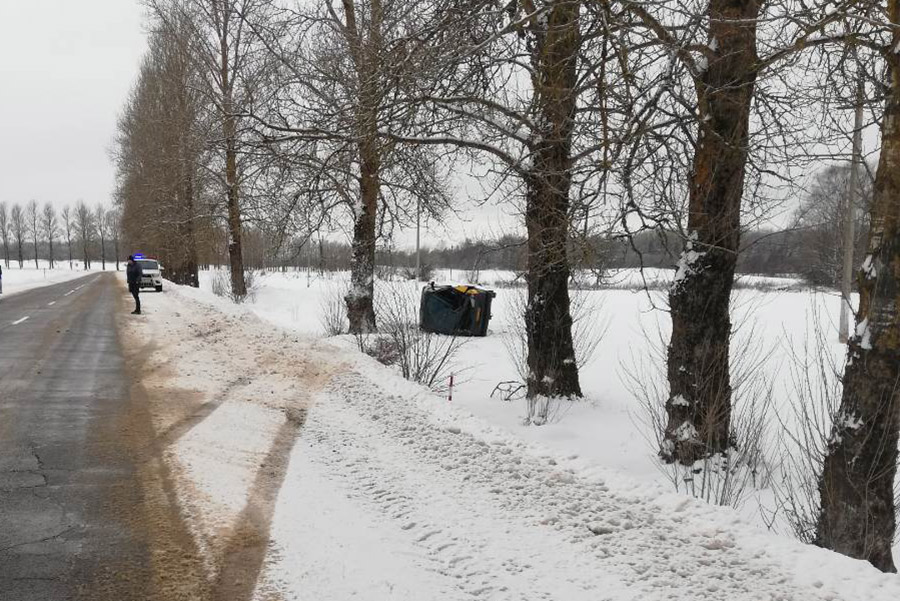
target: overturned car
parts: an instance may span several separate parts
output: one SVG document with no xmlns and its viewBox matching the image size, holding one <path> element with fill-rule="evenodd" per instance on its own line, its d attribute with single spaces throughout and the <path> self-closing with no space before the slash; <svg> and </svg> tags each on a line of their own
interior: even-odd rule
<svg viewBox="0 0 900 601">
<path fill-rule="evenodd" d="M 496 294 L 492 291 L 472 286 L 437 286 L 432 282 L 422 290 L 420 309 L 420 326 L 423 331 L 441 334 L 459 336 L 486 336 L 491 315 L 491 303 Z"/>
</svg>

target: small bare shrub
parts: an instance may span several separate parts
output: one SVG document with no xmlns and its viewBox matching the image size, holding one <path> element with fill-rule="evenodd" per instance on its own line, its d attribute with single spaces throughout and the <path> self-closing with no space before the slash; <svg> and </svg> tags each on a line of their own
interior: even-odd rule
<svg viewBox="0 0 900 601">
<path fill-rule="evenodd" d="M 376 287 L 376 301 L 379 308 L 379 333 L 356 335 L 358 349 L 387 365 L 394 365 L 399 369 L 404 378 L 422 384 L 437 392 L 446 391 L 450 375 L 455 373 L 455 357 L 467 339 L 430 333 L 421 330 L 418 323 L 420 298 L 417 289 L 402 285 L 396 286 L 381 284 Z"/>
<path fill-rule="evenodd" d="M 231 281 L 231 272 L 229 268 L 220 267 L 215 270 L 211 283 L 211 291 L 217 296 L 228 299 L 237 304 L 254 301 L 258 290 L 261 284 L 254 271 L 250 270 L 246 271 L 244 275 L 245 283 L 247 294 L 243 296 L 238 296 L 233 293 Z"/>
<path fill-rule="evenodd" d="M 244 275 L 247 294 L 243 297 L 234 301 L 237 302 L 248 302 L 252 303 L 256 301 L 256 296 L 262 284 L 262 277 L 263 273 L 252 270 L 247 270 Z"/>
<path fill-rule="evenodd" d="M 213 294 L 219 297 L 227 297 L 231 288 L 230 273 L 226 270 L 222 268 L 217 268 L 213 273 L 211 281 L 211 290 Z"/>
<path fill-rule="evenodd" d="M 829 342 L 819 322 L 817 309 L 813 318 L 815 325 L 811 341 L 808 335 L 799 350 L 794 348 L 793 341 L 789 342 L 791 378 L 794 393 L 789 407 L 781 408 L 776 413 L 782 435 L 780 449 L 783 461 L 774 485 L 776 507 L 770 508 L 771 523 L 777 523 L 777 514 L 781 513 L 791 533 L 802 542 L 811 543 L 814 538 L 820 503 L 818 481 L 824 465 L 833 418 L 839 408 L 842 390 L 841 373 L 843 367 L 828 350 Z"/>
<path fill-rule="evenodd" d="M 365 353 L 371 356 L 384 365 L 390 366 L 399 364 L 401 357 L 401 352 L 393 338 L 377 335 L 369 338 L 369 340 L 361 345 Z"/>
<path fill-rule="evenodd" d="M 346 286 L 338 285 L 333 283 L 326 287 L 324 293 L 320 299 L 320 310 L 319 315 L 320 323 L 326 336 L 336 336 L 341 335 L 347 332 L 349 328 L 346 303 L 344 298 L 346 295 Z"/>
</svg>

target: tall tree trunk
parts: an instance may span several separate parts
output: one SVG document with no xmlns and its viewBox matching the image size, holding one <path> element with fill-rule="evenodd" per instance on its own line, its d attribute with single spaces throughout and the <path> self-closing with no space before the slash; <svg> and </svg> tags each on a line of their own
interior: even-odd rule
<svg viewBox="0 0 900 601">
<path fill-rule="evenodd" d="M 242 225 L 237 160 L 237 125 L 234 109 L 234 75 L 231 70 L 230 59 L 231 43 L 238 43 L 229 39 L 229 23 L 233 16 L 231 4 L 223 4 L 220 9 L 219 37 L 220 81 L 222 96 L 223 135 L 225 146 L 225 163 L 226 197 L 229 235 L 228 250 L 231 278 L 232 294 L 239 299 L 245 297 L 247 292 L 244 270 Z"/>
<path fill-rule="evenodd" d="M 51 235 L 49 238 L 49 248 L 50 264 L 50 268 L 53 269 L 54 267 L 54 258 L 53 243 L 53 239 Z"/>
<path fill-rule="evenodd" d="M 345 299 L 348 311 L 348 317 L 351 333 L 358 333 L 376 330 L 376 319 L 374 309 L 374 277 L 376 238 L 376 224 L 378 201 L 380 192 L 379 161 L 373 140 L 360 145 L 361 163 L 360 195 L 361 201 L 355 216 L 354 233 L 352 244 L 351 277 L 351 287 Z"/>
<path fill-rule="evenodd" d="M 101 260 L 102 270 L 105 271 L 105 262 L 106 264 L 105 257 L 105 238 L 102 234 L 101 237 Z"/>
<path fill-rule="evenodd" d="M 73 253 L 72 248 L 71 237 L 67 237 L 68 256 L 70 268 L 71 271 L 73 268 Z"/>
<path fill-rule="evenodd" d="M 366 38 L 361 35 L 357 21 L 354 4 L 351 0 L 342 0 L 346 22 L 345 35 L 360 83 L 356 123 L 360 169 L 360 202 L 355 212 L 354 235 L 352 243 L 351 266 L 351 287 L 345 299 L 348 311 L 348 319 L 351 333 L 374 331 L 377 325 L 374 309 L 374 287 L 377 214 L 381 184 L 381 154 L 378 131 L 379 104 L 381 100 L 379 83 L 380 69 L 379 57 L 383 50 L 381 32 L 383 17 L 381 0 L 372 0 L 369 6 L 370 12 Z"/>
<path fill-rule="evenodd" d="M 242 241 L 242 223 L 237 172 L 237 161 L 235 120 L 232 114 L 225 117 L 226 157 L 226 174 L 229 239 L 228 249 L 231 277 L 232 292 L 236 298 L 242 298 L 247 294 L 244 272 Z"/>
<path fill-rule="evenodd" d="M 187 259 L 185 265 L 187 276 L 186 284 L 195 288 L 199 288 L 198 255 L 196 236 L 195 220 L 194 199 L 195 189 L 194 191 L 193 177 L 189 174 L 187 177 L 187 181 L 184 192 L 187 216 L 185 228 L 185 238 Z"/>
<path fill-rule="evenodd" d="M 860 306 L 856 318 L 856 328 L 848 343 L 848 358 L 843 379 L 843 392 L 840 407 L 833 424 L 819 486 L 821 504 L 815 542 L 819 545 L 855 558 L 865 559 L 884 572 L 896 572 L 891 549 L 896 526 L 895 521 L 894 481 L 898 457 L 898 384 L 900 380 L 900 315 L 897 304 L 900 293 L 900 55 L 886 53 L 891 79 L 891 86 L 882 122 L 882 147 L 875 181 L 866 258 L 858 275 Z M 888 6 L 891 23 L 900 24 L 900 0 L 890 0 Z M 895 28 L 893 45 L 900 43 L 900 35 Z"/>
<path fill-rule="evenodd" d="M 185 93 L 186 88 L 182 87 L 179 91 L 179 113 L 183 121 L 181 136 L 179 140 L 179 145 L 181 177 L 182 206 L 184 215 L 184 228 L 185 258 L 183 268 L 186 275 L 184 284 L 196 288 L 200 288 L 198 263 L 199 265 L 196 231 L 196 222 L 195 197 L 197 190 L 195 179 L 197 171 L 195 162 L 196 154 L 192 145 L 190 133 L 193 125 L 192 112 L 189 101 Z"/>
<path fill-rule="evenodd" d="M 759 6 L 756 0 L 712 0 L 707 12 L 714 56 L 697 81 L 700 127 L 690 179 L 688 233 L 676 276 L 669 293 L 672 327 L 667 363 L 670 394 L 666 404 L 668 418 L 660 453 L 664 460 L 689 465 L 698 460 L 727 450 L 731 443 L 730 429 L 732 397 L 729 348 L 731 329 L 729 305 L 740 238 L 740 213 L 749 141 L 749 118 L 756 76 L 756 28 Z"/>
<path fill-rule="evenodd" d="M 545 24 L 538 22 L 533 27 L 532 57 L 536 120 L 540 125 L 532 140 L 532 167 L 526 182 L 527 269 L 528 297 L 525 318 L 528 353 L 527 396 L 582 396 L 573 342 L 569 292 L 570 268 L 567 251 L 569 220 L 569 194 L 571 183 L 571 151 L 576 104 L 577 64 L 580 39 L 578 26 L 580 3 L 563 0 L 553 0 Z"/>
<path fill-rule="evenodd" d="M 190 166 L 185 166 L 186 158 L 181 161 L 182 167 L 180 201 L 178 206 L 177 247 L 171 257 L 172 263 L 168 268 L 166 278 L 176 284 L 199 288 L 197 249 L 194 221 L 194 190 L 193 179 L 190 173 Z"/>
</svg>

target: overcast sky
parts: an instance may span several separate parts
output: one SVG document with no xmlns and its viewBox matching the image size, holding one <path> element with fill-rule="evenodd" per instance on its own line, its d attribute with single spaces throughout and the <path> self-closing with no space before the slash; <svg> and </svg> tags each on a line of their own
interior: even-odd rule
<svg viewBox="0 0 900 601">
<path fill-rule="evenodd" d="M 61 205 L 82 199 L 91 204 L 111 202 L 114 179 L 114 171 L 109 155 L 118 115 L 136 76 L 145 44 L 142 8 L 136 0 L 0 0 L 0 200 L 24 203 L 31 199 Z"/>
<path fill-rule="evenodd" d="M 114 170 L 109 154 L 115 133 L 117 118 L 136 77 L 145 46 L 144 11 L 138 0 L 0 0 L 0 201 L 25 203 L 31 199 L 63 205 L 82 199 L 91 204 L 110 203 L 114 185 Z M 468 206 L 463 209 L 461 219 L 452 219 L 443 227 L 430 227 L 423 240 L 427 246 L 452 243 L 470 236 L 503 233 L 521 227 L 521 218 L 512 214 L 511 208 L 493 205 L 475 208 Z M 395 242 L 402 247 L 414 245 L 415 231 L 398 232 Z M 460 201 L 476 190 L 458 189 Z"/>
</svg>

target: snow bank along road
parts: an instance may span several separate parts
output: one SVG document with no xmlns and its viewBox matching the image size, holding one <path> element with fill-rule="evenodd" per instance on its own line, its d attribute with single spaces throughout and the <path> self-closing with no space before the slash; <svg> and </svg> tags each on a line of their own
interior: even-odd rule
<svg viewBox="0 0 900 601">
<path fill-rule="evenodd" d="M 183 558 L 187 568 L 174 575 L 163 555 L 152 577 L 192 592 L 196 598 L 237 601 L 340 600 L 631 600 L 826 600 L 897 599 L 900 581 L 859 562 L 751 528 L 730 510 L 713 508 L 655 487 L 635 484 L 625 476 L 530 446 L 451 407 L 443 400 L 394 376 L 392 372 L 339 344 L 298 338 L 281 331 L 240 310 L 221 311 L 176 291 L 150 299 L 147 318 L 128 321 L 124 331 L 127 354 L 137 368 L 162 460 L 141 482 L 176 506 L 182 522 L 161 527 L 170 546 L 188 530 L 192 544 Z"/>
</svg>

